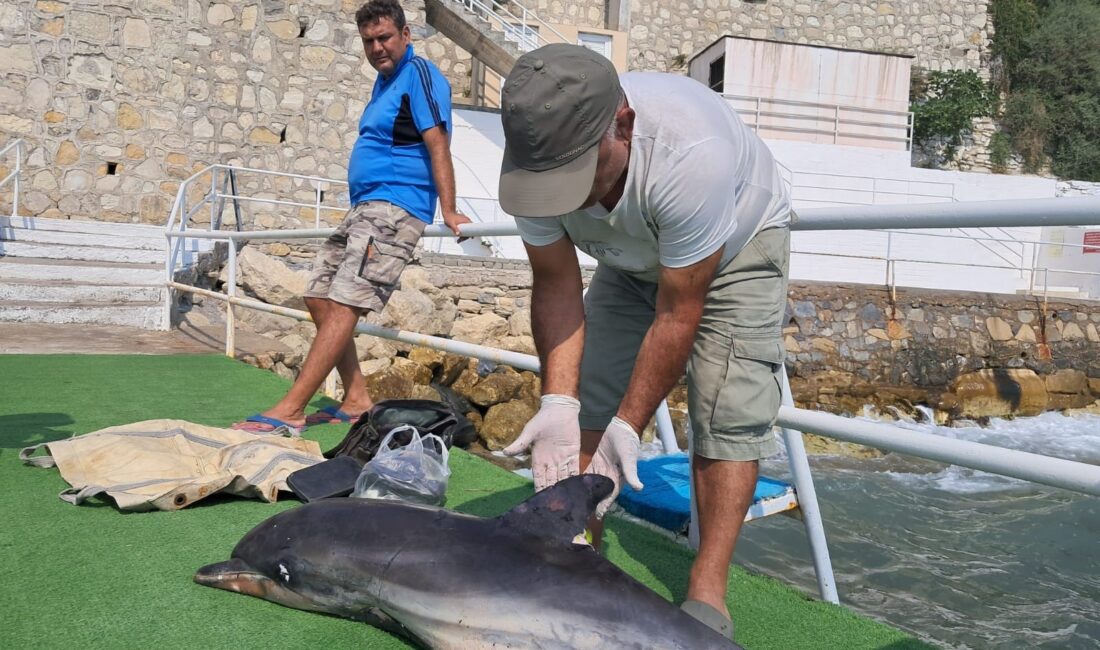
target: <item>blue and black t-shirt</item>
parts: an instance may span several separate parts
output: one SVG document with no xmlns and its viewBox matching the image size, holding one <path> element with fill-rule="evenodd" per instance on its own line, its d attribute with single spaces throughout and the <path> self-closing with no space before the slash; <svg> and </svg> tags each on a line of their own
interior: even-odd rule
<svg viewBox="0 0 1100 650">
<path fill-rule="evenodd" d="M 359 136 L 350 155 L 348 177 L 352 205 L 369 200 L 384 200 L 400 207 L 427 223 L 432 223 L 437 199 L 437 192 L 433 180 L 430 155 L 422 137 L 424 131 L 439 125 L 450 134 L 451 128 L 451 91 L 449 83 L 436 66 L 416 55 L 411 44 L 391 76 L 379 75 L 375 82 L 370 101 L 364 110 L 359 125 Z"/>
</svg>

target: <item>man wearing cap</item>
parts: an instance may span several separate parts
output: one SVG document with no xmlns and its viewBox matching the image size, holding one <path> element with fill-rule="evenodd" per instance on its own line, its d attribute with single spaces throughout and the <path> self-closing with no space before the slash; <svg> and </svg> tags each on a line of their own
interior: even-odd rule
<svg viewBox="0 0 1100 650">
<path fill-rule="evenodd" d="M 733 633 L 725 601 L 729 562 L 757 479 L 758 460 L 778 451 L 772 428 L 780 403 L 781 325 L 786 299 L 790 211 L 789 199 L 770 151 L 719 95 L 692 79 L 663 73 L 630 73 L 619 76 L 606 58 L 579 46 L 554 43 L 521 56 L 503 86 L 502 119 L 506 141 L 499 193 L 502 208 L 515 217 L 533 269 L 532 325 L 542 367 L 542 407 L 506 453 L 515 455 L 531 447 L 536 490 L 583 470 L 613 477 L 617 490 L 597 511 L 602 518 L 624 480 L 640 490 L 636 467 L 640 433 L 686 369 L 692 442 L 692 471 L 699 514 L 700 548 L 690 574 L 685 610 L 728 635 Z M 599 261 L 584 298 L 576 247 Z"/>
<path fill-rule="evenodd" d="M 286 395 L 275 405 L 236 424 L 235 428 L 263 434 L 282 429 L 297 432 L 310 425 L 353 421 L 374 405 L 360 370 L 353 336 L 361 314 L 382 311 L 426 226 L 433 221 L 437 201 L 445 223 L 457 236 L 462 225 L 471 220 L 456 209 L 454 173 L 450 149 L 451 117 L 451 91 L 449 83 L 436 66 L 415 54 L 404 12 L 398 0 L 369 0 L 355 13 L 356 23 L 368 62 L 379 73 L 358 124 L 359 135 L 349 159 L 348 180 L 351 207 L 340 226 L 320 247 L 305 293 L 305 303 L 318 330 L 300 373 Z M 305 408 L 334 366 L 346 391 L 342 403 L 306 415 Z"/>
</svg>

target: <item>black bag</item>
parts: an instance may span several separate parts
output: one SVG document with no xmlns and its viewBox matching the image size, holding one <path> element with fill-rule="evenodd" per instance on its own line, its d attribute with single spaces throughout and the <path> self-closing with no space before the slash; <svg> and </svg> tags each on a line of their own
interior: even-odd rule
<svg viewBox="0 0 1100 650">
<path fill-rule="evenodd" d="M 465 448 L 476 439 L 477 433 L 473 424 L 464 416 L 445 403 L 431 400 L 415 399 L 396 399 L 379 402 L 370 410 L 362 414 L 339 444 L 324 454 L 326 458 L 351 456 L 363 465 L 374 457 L 381 442 L 392 429 L 404 425 L 412 425 L 421 435 L 432 434 L 438 435 L 448 447 L 455 446 Z M 411 440 L 411 432 L 403 431 L 396 434 L 392 443 L 399 446 L 408 444 Z"/>
<path fill-rule="evenodd" d="M 352 457 L 343 456 L 292 472 L 287 477 L 287 484 L 291 491 L 303 502 L 309 502 L 324 498 L 345 497 L 351 495 L 363 466 Z"/>
</svg>

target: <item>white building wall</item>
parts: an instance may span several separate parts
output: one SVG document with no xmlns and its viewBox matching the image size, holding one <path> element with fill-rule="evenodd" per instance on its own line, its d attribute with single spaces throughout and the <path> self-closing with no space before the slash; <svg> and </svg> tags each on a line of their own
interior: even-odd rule
<svg viewBox="0 0 1100 650">
<path fill-rule="evenodd" d="M 898 286 L 954 289 L 1011 293 L 1028 288 L 1034 252 L 1028 244 L 992 242 L 978 243 L 968 236 L 1010 240 L 1040 240 L 1040 228 L 1020 229 L 952 230 L 922 231 L 927 235 L 886 233 L 869 231 L 795 232 L 792 237 L 792 279 L 872 283 L 886 282 L 886 254 L 896 260 L 894 271 Z M 909 168 L 907 152 L 785 141 L 767 141 L 791 182 L 795 209 L 830 206 L 1038 198 L 1056 197 L 1055 180 L 1029 176 L 1003 176 Z M 511 221 L 511 217 L 501 211 L 495 200 L 503 148 L 503 135 L 497 113 L 456 109 L 453 148 L 460 209 L 476 220 L 486 222 Z M 503 237 L 492 240 L 493 255 L 525 260 L 526 254 L 518 237 Z M 444 252 L 459 252 L 456 244 L 429 244 Z M 994 269 L 985 266 L 1026 267 L 1028 272 L 1006 268 Z"/>
</svg>

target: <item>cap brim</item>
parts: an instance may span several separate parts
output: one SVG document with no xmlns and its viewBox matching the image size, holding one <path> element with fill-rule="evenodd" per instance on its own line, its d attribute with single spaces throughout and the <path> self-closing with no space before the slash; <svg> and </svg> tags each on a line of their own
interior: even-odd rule
<svg viewBox="0 0 1100 650">
<path fill-rule="evenodd" d="M 499 202 L 504 211 L 510 215 L 522 217 L 553 217 L 562 215 L 578 210 L 591 193 L 597 165 L 599 146 L 598 142 L 566 165 L 543 171 L 530 171 L 516 166 L 505 148 L 499 183 Z"/>
</svg>

